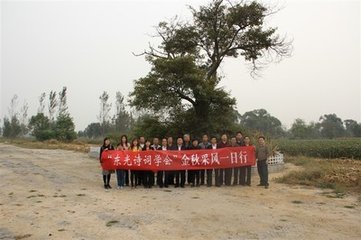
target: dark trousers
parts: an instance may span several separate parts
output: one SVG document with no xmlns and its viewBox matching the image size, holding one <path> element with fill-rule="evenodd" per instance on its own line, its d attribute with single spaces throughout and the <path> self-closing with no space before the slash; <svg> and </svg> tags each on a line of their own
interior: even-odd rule
<svg viewBox="0 0 361 240">
<path fill-rule="evenodd" d="M 180 170 L 182 171 L 177 171 L 175 174 L 176 180 L 176 184 L 175 186 L 177 187 L 182 186 L 180 187 L 184 187 L 186 178 L 186 171 L 184 170 Z"/>
<path fill-rule="evenodd" d="M 170 185 L 174 185 L 174 183 L 175 171 L 166 171 L 165 176 L 166 174 L 167 182 L 167 186 Z"/>
<path fill-rule="evenodd" d="M 233 174 L 234 176 L 233 181 L 233 185 L 238 185 L 239 183 L 239 177 L 240 171 L 240 167 L 235 168 L 233 170 L 234 174 Z"/>
<path fill-rule="evenodd" d="M 142 185 L 143 183 L 143 182 L 145 171 L 137 171 L 137 173 L 138 185 Z"/>
<path fill-rule="evenodd" d="M 129 186 L 129 170 L 125 170 L 125 185 L 128 186 Z"/>
<path fill-rule="evenodd" d="M 133 170 L 131 170 L 130 175 L 131 186 L 134 187 L 138 186 L 139 184 L 139 171 Z"/>
<path fill-rule="evenodd" d="M 207 174 L 207 186 L 210 186 L 208 187 L 212 186 L 213 175 L 212 177 L 213 173 L 213 169 L 208 169 L 206 170 Z"/>
<path fill-rule="evenodd" d="M 143 176 L 143 186 L 146 188 L 150 188 L 152 187 L 151 180 L 152 182 L 151 177 L 153 173 L 152 171 L 144 171 Z"/>
<path fill-rule="evenodd" d="M 201 171 L 200 169 L 200 185 L 204 185 L 205 183 L 205 174 L 206 170 L 202 169 Z"/>
<path fill-rule="evenodd" d="M 266 186 L 268 186 L 268 167 L 267 160 L 261 160 L 257 161 L 257 167 L 258 173 L 260 177 L 260 184 Z"/>
<path fill-rule="evenodd" d="M 117 169 L 116 172 L 117 179 L 117 183 L 119 187 L 124 187 L 125 177 L 125 170 L 121 169 Z"/>
<path fill-rule="evenodd" d="M 231 185 L 232 175 L 232 170 L 234 169 L 230 168 L 226 168 L 224 171 L 224 181 L 226 186 L 230 186 Z"/>
<path fill-rule="evenodd" d="M 188 173 L 193 187 L 194 186 L 200 186 L 200 170 L 189 170 Z"/>
<path fill-rule="evenodd" d="M 111 174 L 110 173 L 105 175 L 103 173 L 103 178 L 104 186 L 108 186 L 110 182 Z"/>
<path fill-rule="evenodd" d="M 187 169 L 187 183 L 189 184 L 194 183 L 193 180 L 192 174 L 189 169 L 188 171 Z"/>
<path fill-rule="evenodd" d="M 163 175 L 164 177 L 164 171 L 158 171 L 157 174 L 157 185 L 162 188 L 164 185 Z"/>
<path fill-rule="evenodd" d="M 246 183 L 246 167 L 244 166 L 243 165 L 240 169 L 240 176 L 239 174 L 240 178 L 239 183 L 241 185 L 245 185 Z"/>
<path fill-rule="evenodd" d="M 246 185 L 250 186 L 251 184 L 251 176 L 252 166 L 246 166 Z"/>
<path fill-rule="evenodd" d="M 215 169 L 215 184 L 216 186 L 220 186 L 223 185 L 224 181 L 224 169 Z"/>
<path fill-rule="evenodd" d="M 153 171 L 149 171 L 150 177 L 150 185 L 153 186 L 154 186 L 155 182 L 155 173 Z"/>
</svg>

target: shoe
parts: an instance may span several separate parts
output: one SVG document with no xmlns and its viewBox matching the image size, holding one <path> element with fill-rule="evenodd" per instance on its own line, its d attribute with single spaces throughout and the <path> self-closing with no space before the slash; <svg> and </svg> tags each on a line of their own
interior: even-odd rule
<svg viewBox="0 0 361 240">
<path fill-rule="evenodd" d="M 185 186 L 183 185 L 179 186 L 182 188 L 185 188 Z"/>
<path fill-rule="evenodd" d="M 264 186 L 266 185 L 259 183 L 261 184 L 256 185 L 259 186 Z"/>
<path fill-rule="evenodd" d="M 109 184 L 107 185 L 108 189 L 112 189 L 112 188 Z"/>
<path fill-rule="evenodd" d="M 104 185 L 104 189 L 108 189 L 108 185 Z"/>
<path fill-rule="evenodd" d="M 268 189 L 269 187 L 268 183 L 266 186 L 265 184 L 265 189 Z"/>
</svg>

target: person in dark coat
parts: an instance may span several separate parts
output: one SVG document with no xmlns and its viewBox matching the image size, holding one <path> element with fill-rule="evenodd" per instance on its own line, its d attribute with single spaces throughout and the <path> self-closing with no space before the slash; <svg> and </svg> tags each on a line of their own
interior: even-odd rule
<svg viewBox="0 0 361 240">
<path fill-rule="evenodd" d="M 110 139 L 106 137 L 103 141 L 103 144 L 100 149 L 100 154 L 99 159 L 101 164 L 102 163 L 101 156 L 104 151 L 110 150 L 114 150 L 114 148 L 111 144 Z M 104 186 L 105 189 L 111 189 L 110 183 L 111 175 L 111 171 L 109 170 L 105 170 L 103 169 L 102 171 Z"/>
<path fill-rule="evenodd" d="M 246 180 L 245 182 L 247 186 L 251 186 L 251 177 L 252 167 L 253 166 L 249 165 L 247 166 L 246 167 Z M 245 146 L 252 146 L 252 144 L 249 137 L 247 136 L 245 136 L 244 139 Z"/>
<path fill-rule="evenodd" d="M 243 166 L 238 168 L 239 178 L 239 184 L 243 186 L 246 185 L 246 166 Z M 240 131 L 236 133 L 236 138 L 238 147 L 239 146 L 245 146 L 245 144 L 242 132 L 240 132 Z"/>
<path fill-rule="evenodd" d="M 223 180 L 227 179 L 226 185 L 231 185 L 229 179 L 231 179 L 232 175 L 232 168 L 227 168 L 229 169 L 216 169 L 216 174 L 215 172 L 216 178 L 216 186 L 220 186 L 224 184 L 226 182 Z M 219 142 L 217 147 L 218 149 L 223 148 L 230 147 L 229 143 L 228 142 L 228 138 L 226 134 L 223 134 L 221 137 L 221 141 Z M 218 180 L 218 185 L 217 182 L 217 178 Z M 218 175 L 217 173 L 218 171 Z"/>
<path fill-rule="evenodd" d="M 188 170 L 188 173 L 190 176 L 191 187 L 195 187 L 195 186 L 199 187 L 200 185 L 200 170 Z M 201 148 L 198 143 L 198 141 L 197 139 L 193 139 L 191 148 L 189 149 L 192 150 L 197 150 L 201 149 Z"/>
<path fill-rule="evenodd" d="M 179 170 L 175 172 L 175 176 L 176 180 L 175 188 L 179 187 L 184 188 L 185 186 L 186 175 L 186 171 L 184 170 Z M 178 137 L 177 140 L 176 150 L 178 151 L 185 150 L 185 146 L 183 144 L 183 139 L 182 137 Z"/>
<path fill-rule="evenodd" d="M 212 185 L 213 177 L 213 169 L 208 169 L 206 170 L 207 176 L 207 187 L 211 187 Z M 208 146 L 207 149 L 217 149 L 218 145 L 217 147 L 217 138 L 213 136 L 212 138 L 211 136 L 211 145 Z M 217 179 L 215 179 L 215 180 L 217 184 Z M 214 170 L 215 172 L 216 170 L 216 169 Z"/>
<path fill-rule="evenodd" d="M 201 149 L 207 149 L 211 144 L 208 139 L 208 135 L 206 134 L 205 133 L 202 137 L 202 141 L 199 145 Z M 206 171 L 205 169 L 201 169 L 200 172 L 200 185 L 204 185 L 205 183 L 205 175 Z"/>
</svg>

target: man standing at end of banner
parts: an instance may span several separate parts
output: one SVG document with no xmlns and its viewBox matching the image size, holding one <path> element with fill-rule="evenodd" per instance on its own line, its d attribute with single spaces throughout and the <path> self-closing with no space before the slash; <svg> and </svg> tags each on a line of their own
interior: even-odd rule
<svg viewBox="0 0 361 240">
<path fill-rule="evenodd" d="M 256 149 L 257 166 L 259 177 L 260 175 L 260 184 L 256 185 L 259 186 L 263 186 L 267 189 L 269 187 L 268 178 L 268 165 L 267 160 L 269 156 L 268 146 L 266 145 L 265 138 L 264 136 L 260 136 L 258 139 L 258 145 Z"/>
</svg>

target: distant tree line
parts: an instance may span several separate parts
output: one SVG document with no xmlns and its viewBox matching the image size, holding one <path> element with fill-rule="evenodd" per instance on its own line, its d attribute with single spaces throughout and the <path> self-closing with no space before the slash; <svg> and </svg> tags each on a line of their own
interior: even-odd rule
<svg viewBox="0 0 361 240">
<path fill-rule="evenodd" d="M 25 137 L 30 135 L 34 136 L 37 140 L 42 141 L 52 139 L 56 139 L 60 141 L 73 141 L 77 136 L 73 120 L 68 111 L 67 98 L 67 89 L 65 86 L 60 92 L 50 91 L 49 94 L 42 93 L 39 98 L 39 105 L 37 114 L 28 118 L 28 104 L 25 100 L 22 107 L 18 111 L 18 96 L 14 95 L 11 101 L 8 111 L 9 115 L 4 117 L 3 121 L 2 134 L 3 137 L 10 138 Z"/>
<path fill-rule="evenodd" d="M 99 97 L 99 112 L 97 115 L 97 122 L 90 123 L 83 131 L 79 131 L 77 135 L 74 130 L 74 122 L 68 111 L 67 98 L 67 89 L 65 86 L 60 92 L 50 91 L 49 94 L 42 93 L 39 98 L 39 103 L 37 114 L 28 118 L 28 104 L 25 100 L 23 104 L 19 109 L 17 94 L 12 98 L 8 110 L 8 116 L 4 117 L 1 132 L 3 137 L 10 138 L 22 137 L 32 135 L 38 140 L 42 141 L 50 139 L 56 139 L 60 141 L 72 141 L 78 137 L 92 139 L 99 139 L 105 136 L 110 136 L 117 140 L 123 134 L 127 134 L 131 136 L 159 137 L 164 136 L 176 136 L 185 133 L 189 133 L 196 137 L 200 137 L 197 130 L 198 125 L 190 126 L 182 119 L 177 119 L 176 124 L 167 118 L 162 118 L 149 112 L 144 111 L 136 114 L 129 107 L 125 100 L 125 97 L 120 92 L 116 92 L 114 104 L 111 101 L 110 96 L 105 90 Z M 280 120 L 272 115 L 264 109 L 257 109 L 241 114 L 235 111 L 228 127 L 219 125 L 219 121 L 213 121 L 214 128 L 222 129 L 222 133 L 231 133 L 240 130 L 249 135 L 253 135 L 262 134 L 274 138 L 305 139 L 312 139 L 350 137 L 361 137 L 361 123 L 351 119 L 343 120 L 335 114 L 326 114 L 321 116 L 317 122 L 312 122 L 308 123 L 299 118 L 295 120 L 290 129 L 286 129 Z M 214 133 L 206 130 L 205 133 L 212 135 Z"/>
</svg>

